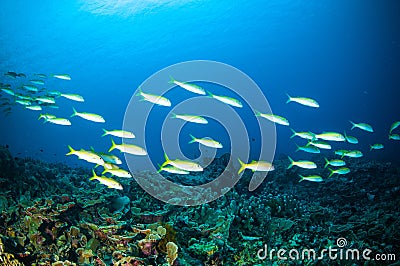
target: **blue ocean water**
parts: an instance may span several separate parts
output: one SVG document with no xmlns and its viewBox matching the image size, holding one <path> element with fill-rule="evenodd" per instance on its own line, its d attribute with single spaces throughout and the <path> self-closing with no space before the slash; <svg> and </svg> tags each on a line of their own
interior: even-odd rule
<svg viewBox="0 0 400 266">
<path fill-rule="evenodd" d="M 111 145 L 109 139 L 101 138 L 102 128 L 115 129 L 121 128 L 126 107 L 135 90 L 148 77 L 159 70 L 172 64 L 192 60 L 213 60 L 232 65 L 249 75 L 264 92 L 274 113 L 288 117 L 294 130 L 315 132 L 330 131 L 347 132 L 358 137 L 361 143 L 356 148 L 365 151 L 366 158 L 398 161 L 399 142 L 387 140 L 390 124 L 399 119 L 398 105 L 400 81 L 400 40 L 399 5 L 398 1 L 254 1 L 192 1 L 188 0 L 166 1 L 147 0 L 131 1 L 18 1 L 2 1 L 0 21 L 0 68 L 2 72 L 12 71 L 26 73 L 69 73 L 72 81 L 49 79 L 45 88 L 81 94 L 85 99 L 85 103 L 77 103 L 61 98 L 56 101 L 60 108 L 53 111 L 57 116 L 70 117 L 73 105 L 77 110 L 103 114 L 107 126 L 73 118 L 71 128 L 39 123 L 36 112 L 14 107 L 10 115 L 0 117 L 1 128 L 0 135 L 1 143 L 9 146 L 12 154 L 45 160 L 79 164 L 78 160 L 65 156 L 69 145 L 77 148 L 107 150 Z M 276 155 L 292 154 L 296 148 L 289 129 L 278 125 Z M 156 162 L 163 160 L 163 152 L 159 145 L 158 130 L 164 117 L 157 117 L 146 126 L 157 134 L 148 136 L 147 142 Z M 322 106 L 317 110 L 286 102 L 286 93 L 296 96 L 306 96 L 316 99 Z M 199 152 L 197 148 L 186 144 L 193 129 L 184 129 L 181 133 L 182 149 L 188 157 L 195 158 Z M 374 134 L 352 130 L 349 120 L 370 123 L 375 130 Z M 213 129 L 209 128 L 209 134 L 227 140 L 227 134 L 216 124 Z M 238 112 L 251 130 L 253 118 L 247 109 Z M 384 150 L 369 152 L 369 145 L 377 142 L 385 144 Z M 256 158 L 258 138 L 256 133 L 251 138 L 253 142 L 253 153 Z M 176 93 L 173 97 L 178 100 L 182 94 Z M 14 82 L 1 77 L 3 83 Z M 228 144 L 221 154 L 230 150 Z"/>
<path fill-rule="evenodd" d="M 382 265 L 377 256 L 385 256 L 389 265 L 398 265 L 400 210 L 399 154 L 400 140 L 388 139 L 391 123 L 400 120 L 400 2 L 396 0 L 320 0 L 316 1 L 266 0 L 239 1 L 231 0 L 39 0 L 3 0 L 0 4 L 0 187 L 0 261 L 42 265 L 99 265 L 351 265 Z M 242 108 L 232 107 L 192 93 L 176 86 L 164 95 L 173 102 L 171 107 L 155 106 L 135 95 L 141 84 L 145 92 L 154 93 L 172 87 L 165 69 L 195 60 L 226 63 L 247 75 L 261 90 L 268 102 L 265 106 L 257 104 L 263 97 L 256 98 L 252 87 L 228 87 L 201 78 L 203 73 L 190 72 L 191 82 L 215 94 L 232 97 L 244 103 Z M 136 139 L 127 142 L 145 146 L 149 157 L 125 155 L 116 149 L 111 153 L 123 159 L 122 169 L 130 170 L 135 178 L 118 177 L 110 172 L 105 174 L 109 178 L 88 179 L 106 169 L 67 154 L 70 148 L 107 152 L 111 146 L 111 136 L 102 137 L 103 129 L 128 129 L 125 125 L 133 126 Z M 7 89 L 26 95 L 36 95 L 20 87 L 38 78 L 37 73 L 46 74 L 43 95 L 52 90 L 82 95 L 86 101 L 78 102 L 55 96 L 57 109 L 43 107 L 43 111 L 28 110 L 16 102 Z M 357 137 L 359 144 L 329 141 L 333 148 L 316 155 L 296 150 L 296 145 L 306 145 L 306 141 L 292 135 L 292 130 L 317 132 L 332 131 Z M 162 173 L 168 182 L 161 183 L 155 169 L 165 161 L 165 153 L 185 167 L 204 163 L 205 169 L 184 175 Z M 361 150 L 363 158 L 343 158 L 348 168 L 330 177 L 323 158 L 340 159 L 333 152 L 338 149 Z M 188 114 L 216 113 L 205 124 L 183 123 L 171 115 L 185 104 Z M 281 258 L 276 253 L 267 258 L 267 248 L 292 252 L 314 249 L 322 252 L 321 258 Z M 369 251 L 370 258 L 352 259 L 323 256 L 325 250 L 333 248 L 340 251 Z M 189 143 L 191 134 L 199 138 L 208 136 L 223 143 L 222 149 L 207 149 L 197 143 Z M 278 125 L 255 115 L 254 111 L 269 112 L 269 106 L 273 113 L 288 119 L 291 126 Z M 56 125 L 38 118 L 40 113 L 48 113 L 71 120 L 71 126 Z M 101 114 L 107 122 L 98 123 L 71 116 L 74 108 L 80 112 Z M 313 98 L 320 104 L 318 109 L 287 101 L 288 95 Z M 310 160 L 319 165 L 317 169 L 290 168 L 288 156 L 296 160 Z M 247 166 L 239 176 L 238 161 L 265 160 L 269 162 Z M 163 73 L 166 82 L 152 87 L 148 80 L 156 74 Z M 351 122 L 372 124 L 374 132 L 351 128 Z M 184 158 L 168 148 L 176 139 Z M 147 166 L 144 162 L 148 157 L 154 167 L 150 171 L 138 172 Z M 69 74 L 72 80 L 56 79 L 51 74 Z M 370 150 L 370 144 L 383 143 L 384 149 Z M 138 110 L 154 107 L 146 118 Z M 163 133 L 168 123 L 176 130 Z M 249 154 L 234 153 L 248 147 Z M 218 157 L 209 164 L 203 162 L 213 156 Z M 28 76 L 11 78 L 13 72 Z M 228 81 L 237 78 L 226 74 L 223 78 Z M 242 125 L 248 133 L 241 137 Z M 173 76 L 178 80 L 188 81 L 178 75 Z M 114 142 L 121 143 L 121 138 L 113 137 Z M 400 135 L 400 126 L 392 132 Z M 197 95 L 199 102 L 189 102 Z M 227 155 L 236 165 L 232 168 Z M 230 110 L 230 116 L 219 110 Z"/>
</svg>

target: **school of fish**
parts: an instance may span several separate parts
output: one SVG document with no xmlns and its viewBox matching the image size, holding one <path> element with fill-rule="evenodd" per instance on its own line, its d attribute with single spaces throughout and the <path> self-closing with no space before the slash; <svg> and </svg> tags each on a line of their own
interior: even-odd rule
<svg viewBox="0 0 400 266">
<path fill-rule="evenodd" d="M 25 74 L 9 71 L 3 74 L 10 79 L 23 79 L 22 85 L 14 86 L 0 82 L 1 94 L 0 105 L 5 115 L 9 115 L 14 105 L 20 105 L 24 108 L 33 111 L 41 111 L 59 107 L 56 103 L 58 98 L 62 97 L 75 102 L 84 102 L 84 97 L 78 94 L 62 92 L 43 88 L 49 78 L 69 81 L 72 77 L 68 74 L 52 74 L 48 75 L 37 73 L 29 77 Z M 138 145 L 123 143 L 117 144 L 112 137 L 116 138 L 135 139 L 135 133 L 123 130 L 109 130 L 103 129 L 104 134 L 100 137 L 111 136 L 111 145 L 108 152 L 96 152 L 93 147 L 89 150 L 76 150 L 68 145 L 69 151 L 66 155 L 75 155 L 79 159 L 96 165 L 92 171 L 93 176 L 88 180 L 95 180 L 109 188 L 123 190 L 122 186 L 115 178 L 133 178 L 132 174 L 128 171 L 119 167 L 122 163 L 121 159 L 110 152 L 116 149 L 123 153 L 139 156 L 147 155 L 147 151 Z M 297 145 L 296 151 L 302 151 L 308 153 L 320 154 L 322 150 L 332 150 L 331 142 L 347 142 L 351 144 L 359 144 L 357 138 L 346 133 L 330 132 L 313 133 L 309 131 L 298 132 L 290 128 L 293 134 L 290 139 L 297 137 L 308 141 L 304 146 Z M 321 182 L 335 175 L 344 175 L 350 173 L 350 169 L 346 167 L 343 157 L 358 158 L 364 155 L 360 150 L 335 150 L 332 155 L 340 156 L 340 159 L 336 158 L 329 159 L 324 157 L 326 163 L 322 169 L 328 169 L 329 173 L 325 179 L 319 175 L 299 175 L 301 181 Z M 164 154 L 165 161 L 159 165 L 158 173 L 163 171 L 175 174 L 186 175 L 192 172 L 200 172 L 205 169 L 198 163 L 188 160 L 182 160 L 178 158 L 170 159 L 167 154 Z M 176 80 L 171 76 L 169 83 L 195 94 L 203 95 L 236 108 L 242 108 L 243 104 L 237 99 L 227 96 L 214 94 L 195 84 Z M 238 175 L 246 170 L 267 172 L 275 170 L 272 162 L 258 161 L 244 162 L 238 157 L 239 166 Z M 152 104 L 167 107 L 173 106 L 171 100 L 163 96 L 145 92 L 140 88 L 135 96 L 141 97 L 140 101 L 146 101 Z M 289 120 L 282 116 L 270 113 L 263 113 L 258 110 L 254 110 L 254 115 L 259 119 L 265 119 L 270 122 L 284 126 L 290 126 Z M 191 134 L 189 144 L 194 143 L 217 149 L 223 148 L 223 144 L 219 141 L 206 136 L 199 137 Z M 39 113 L 38 120 L 43 119 L 44 123 L 49 123 L 64 126 L 71 126 L 72 124 L 69 118 L 59 117 L 49 113 Z M 105 123 L 103 116 L 95 113 L 78 111 L 73 107 L 71 117 L 79 117 L 85 120 L 97 123 Z M 193 114 L 172 114 L 171 118 L 179 119 L 187 122 L 205 125 L 209 123 L 206 118 Z M 316 100 L 306 97 L 294 97 L 287 94 L 288 98 L 287 103 L 293 102 L 307 107 L 320 108 L 320 104 Z M 304 169 L 318 169 L 317 163 L 306 160 L 294 160 L 288 156 L 289 163 L 287 170 L 295 166 Z M 372 126 L 366 123 L 349 121 L 351 125 L 350 130 L 357 129 L 372 133 L 374 132 Z M 400 140 L 400 134 L 393 133 L 400 125 L 400 121 L 394 121 L 389 130 L 389 140 Z M 370 151 L 384 148 L 383 144 L 379 143 L 370 144 Z M 103 168 L 101 175 L 97 175 L 94 169 L 99 166 Z"/>
</svg>

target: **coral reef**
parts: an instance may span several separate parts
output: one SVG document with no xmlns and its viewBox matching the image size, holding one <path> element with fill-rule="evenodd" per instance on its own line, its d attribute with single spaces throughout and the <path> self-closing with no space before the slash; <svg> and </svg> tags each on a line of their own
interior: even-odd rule
<svg viewBox="0 0 400 266">
<path fill-rule="evenodd" d="M 166 245 L 167 253 L 166 257 L 169 265 L 174 265 L 176 258 L 177 260 L 178 254 L 178 246 L 173 242 L 168 242 Z"/>
<path fill-rule="evenodd" d="M 0 261 L 1 265 L 8 266 L 15 266 L 24 265 L 16 259 L 15 260 L 14 255 L 7 253 L 6 253 L 3 251 L 4 247 L 1 238 L 0 239 Z"/>
<path fill-rule="evenodd" d="M 352 172 L 344 176 L 331 177 L 322 184 L 298 182 L 298 176 L 302 169 L 286 169 L 287 161 L 283 160 L 274 162 L 276 170 L 270 173 L 262 185 L 252 193 L 246 191 L 251 174 L 246 172 L 235 188 L 216 200 L 201 206 L 183 207 L 163 203 L 153 198 L 141 189 L 134 179 L 121 180 L 125 189 L 121 191 L 111 190 L 88 180 L 90 169 L 68 167 L 62 164 L 50 164 L 30 159 L 12 158 L 4 148 L 0 153 L 0 164 L 2 168 L 0 179 L 0 265 L 214 265 L 300 265 L 298 261 L 282 261 L 275 256 L 272 261 L 261 261 L 256 252 L 265 245 L 277 249 L 292 249 L 337 247 L 336 241 L 340 236 L 347 239 L 349 248 L 370 249 L 375 253 L 395 254 L 399 251 L 400 235 L 399 229 L 400 184 L 398 167 L 389 163 L 357 160 L 349 160 Z M 227 163 L 227 156 L 215 160 L 210 168 L 215 170 L 204 173 L 204 180 L 214 180 L 217 174 Z M 347 261 L 334 261 L 324 258 L 318 261 L 318 265 L 353 265 Z M 153 173 L 141 171 L 140 176 L 150 179 Z M 309 260 L 303 260 L 301 264 L 315 264 Z M 380 265 L 372 260 L 365 265 Z"/>
</svg>

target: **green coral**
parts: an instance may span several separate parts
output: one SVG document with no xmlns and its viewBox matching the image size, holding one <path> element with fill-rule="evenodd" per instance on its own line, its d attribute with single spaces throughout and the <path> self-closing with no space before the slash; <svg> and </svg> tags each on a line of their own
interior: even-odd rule
<svg viewBox="0 0 400 266">
<path fill-rule="evenodd" d="M 218 245 L 213 242 L 214 241 L 207 242 L 203 240 L 199 241 L 195 240 L 193 240 L 193 242 L 188 249 L 189 252 L 192 253 L 197 256 L 204 257 L 208 257 L 212 255 L 219 250 Z"/>
</svg>

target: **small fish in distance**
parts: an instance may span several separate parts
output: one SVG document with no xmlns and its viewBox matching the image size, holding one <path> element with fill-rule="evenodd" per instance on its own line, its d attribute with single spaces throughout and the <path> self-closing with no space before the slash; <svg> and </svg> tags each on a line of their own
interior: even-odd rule
<svg viewBox="0 0 400 266">
<path fill-rule="evenodd" d="M 318 175 L 313 175 L 307 176 L 299 175 L 299 177 L 302 178 L 298 181 L 301 182 L 305 180 L 313 182 L 322 182 L 324 181 L 322 177 Z"/>
<path fill-rule="evenodd" d="M 73 110 L 73 115 L 72 113 L 71 117 L 78 116 L 86 120 L 88 120 L 94 122 L 100 123 L 104 123 L 105 121 L 103 117 L 97 114 L 84 112 L 77 112 L 74 107 Z"/>
<path fill-rule="evenodd" d="M 121 144 L 116 144 L 111 138 L 112 145 L 109 150 L 108 152 L 110 152 L 115 149 L 117 149 L 121 151 L 122 152 L 134 155 L 147 155 L 147 153 L 145 149 L 136 145 L 123 143 Z"/>
<path fill-rule="evenodd" d="M 343 175 L 349 173 L 350 173 L 350 169 L 346 167 L 343 167 L 335 170 L 328 168 L 328 169 L 330 172 L 329 176 L 328 177 L 328 178 L 335 174 Z"/>
<path fill-rule="evenodd" d="M 349 121 L 352 125 L 351 130 L 355 128 L 358 128 L 368 132 L 373 132 L 373 130 L 372 126 L 366 123 L 355 123 L 351 121 Z"/>
<path fill-rule="evenodd" d="M 131 139 L 135 138 L 135 135 L 131 132 L 123 130 L 109 130 L 103 129 L 104 133 L 102 136 L 103 137 L 107 135 L 111 135 L 117 137 Z"/>
<path fill-rule="evenodd" d="M 213 98 L 221 102 L 235 107 L 242 108 L 243 106 L 243 104 L 238 100 L 234 98 L 226 96 L 218 95 L 216 95 L 208 91 L 207 92 L 209 96 L 209 97 Z"/>
<path fill-rule="evenodd" d="M 290 160 L 290 165 L 286 168 L 289 169 L 293 167 L 293 166 L 297 166 L 301 168 L 308 169 L 313 169 L 317 168 L 317 166 L 314 162 L 310 161 L 303 160 L 295 161 L 290 157 L 288 155 L 289 162 Z"/>
<path fill-rule="evenodd" d="M 370 145 L 370 151 L 374 150 L 372 149 L 377 150 L 385 148 L 384 147 L 384 145 L 379 143 L 375 143 L 377 144 Z"/>
<path fill-rule="evenodd" d="M 114 179 L 103 176 L 97 176 L 93 169 L 92 171 L 93 172 L 93 176 L 88 180 L 97 180 L 102 184 L 108 187 L 109 188 L 111 188 L 119 190 L 123 190 L 123 188 L 121 184 L 115 180 Z"/>
<path fill-rule="evenodd" d="M 238 175 L 246 169 L 249 169 L 253 171 L 264 171 L 262 172 L 268 171 L 272 171 L 275 169 L 273 165 L 269 162 L 263 161 L 256 161 L 254 160 L 249 163 L 245 163 L 238 159 L 238 160 L 240 164 L 240 168 L 238 171 Z"/>
<path fill-rule="evenodd" d="M 189 122 L 200 124 L 206 124 L 209 122 L 203 117 L 195 115 L 177 114 L 172 113 L 172 117 L 170 118 L 176 118 Z"/>
<path fill-rule="evenodd" d="M 326 164 L 324 166 L 325 169 L 328 165 L 335 166 L 342 166 L 346 165 L 345 161 L 339 159 L 335 159 L 329 160 L 326 158 L 324 158 L 326 162 Z"/>
<path fill-rule="evenodd" d="M 198 163 L 190 161 L 177 159 L 173 160 L 169 159 L 166 153 L 164 153 L 165 161 L 161 166 L 162 167 L 166 166 L 167 165 L 171 165 L 182 170 L 189 171 L 189 172 L 193 171 L 195 172 L 199 172 L 203 171 L 203 167 L 201 167 Z"/>
<path fill-rule="evenodd" d="M 185 82 L 181 82 L 176 80 L 171 76 L 170 75 L 170 79 L 169 83 L 172 84 L 174 84 L 188 91 L 198 94 L 202 95 L 206 95 L 206 93 L 204 89 L 197 85 Z"/>
<path fill-rule="evenodd" d="M 393 130 L 394 130 L 398 127 L 400 126 L 400 121 L 396 121 L 391 125 L 390 129 L 389 134 L 391 134 Z"/>
<path fill-rule="evenodd" d="M 256 116 L 265 118 L 266 119 L 274 123 L 286 126 L 289 126 L 289 121 L 285 118 L 281 116 L 273 114 L 266 113 L 262 113 L 258 111 L 256 111 Z"/>
<path fill-rule="evenodd" d="M 191 135 L 189 136 L 193 139 L 190 141 L 189 140 L 189 144 L 192 143 L 196 142 L 208 147 L 217 148 L 221 148 L 223 147 L 221 143 L 210 138 L 197 138 Z"/>
<path fill-rule="evenodd" d="M 158 105 L 168 107 L 172 106 L 170 100 L 165 97 L 158 95 L 147 93 L 143 92 L 141 88 L 139 88 L 139 90 L 136 94 L 137 96 L 141 96 L 142 97 L 141 101 L 142 100 Z"/>
<path fill-rule="evenodd" d="M 71 80 L 71 79 L 70 75 L 66 74 L 52 74 L 51 76 L 58 79 L 67 80 Z"/>
<path fill-rule="evenodd" d="M 286 103 L 292 102 L 296 102 L 302 105 L 310 107 L 317 108 L 319 107 L 319 105 L 317 101 L 313 99 L 304 97 L 292 97 L 288 94 L 287 93 L 288 99 Z"/>
</svg>

